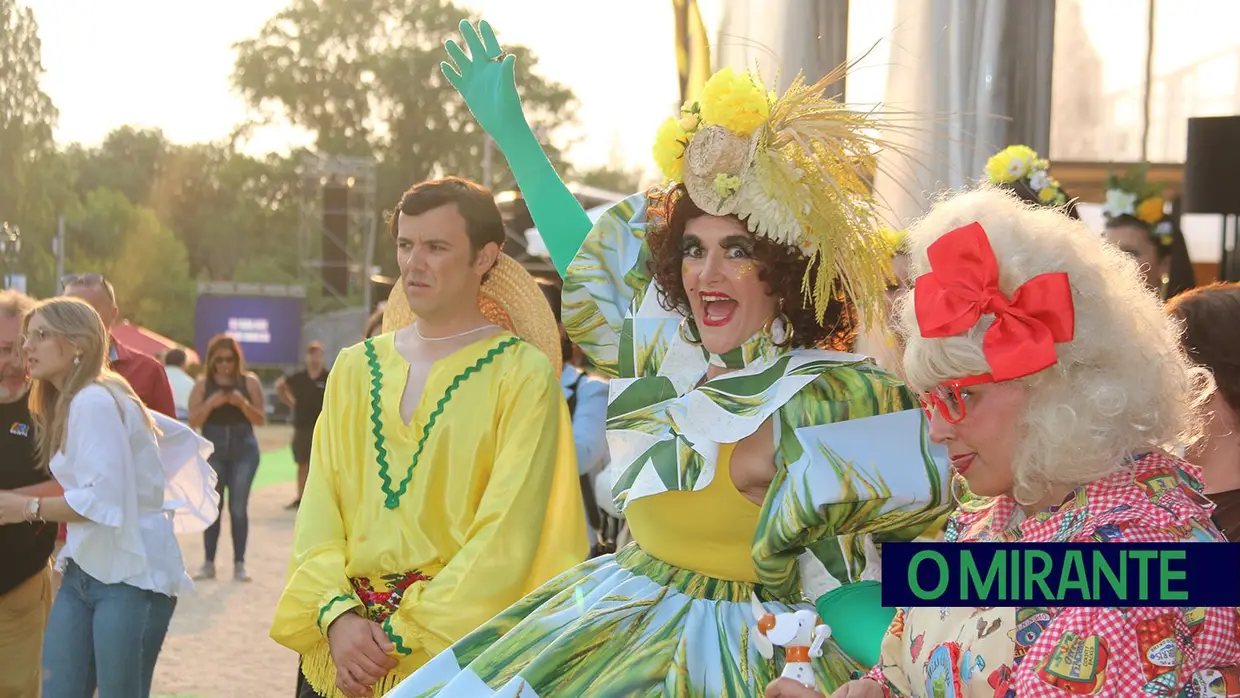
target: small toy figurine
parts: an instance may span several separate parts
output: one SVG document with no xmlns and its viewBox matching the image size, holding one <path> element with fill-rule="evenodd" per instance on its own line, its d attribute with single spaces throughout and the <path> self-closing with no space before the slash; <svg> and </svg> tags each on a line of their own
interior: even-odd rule
<svg viewBox="0 0 1240 698">
<path fill-rule="evenodd" d="M 800 610 L 793 613 L 770 614 L 755 595 L 751 595 L 751 605 L 757 624 L 756 633 L 752 635 L 759 653 L 766 659 L 773 658 L 773 646 L 778 645 L 785 648 L 785 665 L 780 677 L 794 680 L 808 688 L 816 688 L 816 683 L 810 659 L 822 656 L 822 645 L 832 635 L 829 626 L 820 623 L 817 614 L 808 610 Z"/>
</svg>

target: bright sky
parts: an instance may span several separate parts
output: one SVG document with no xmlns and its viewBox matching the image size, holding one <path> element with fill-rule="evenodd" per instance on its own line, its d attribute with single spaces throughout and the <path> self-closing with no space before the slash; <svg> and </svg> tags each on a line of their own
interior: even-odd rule
<svg viewBox="0 0 1240 698">
<path fill-rule="evenodd" d="M 256 35 L 264 22 L 287 5 L 287 0 L 221 0 L 200 4 L 158 0 L 18 0 L 34 10 L 43 42 L 44 88 L 60 110 L 58 141 L 97 144 L 111 130 L 125 124 L 158 127 L 175 143 L 220 139 L 246 118 L 246 107 L 229 85 L 234 59 L 231 43 Z M 678 100 L 671 4 L 668 0 L 623 0 L 624 12 L 615 12 L 615 2 L 567 2 L 563 0 L 462 0 L 461 4 L 475 8 L 495 26 L 501 41 L 531 46 L 539 58 L 542 75 L 568 85 L 580 99 L 579 130 L 563 134 L 584 140 L 572 152 L 577 164 L 587 166 L 604 162 L 615 145 L 632 164 L 647 165 L 654 132 Z M 273 128 L 257 136 L 249 151 L 284 150 L 290 143 L 301 144 L 304 134 Z M 557 26 L 573 29 L 553 29 L 546 17 L 557 15 Z M 641 35 L 641 51 L 632 40 Z"/>
<path fill-rule="evenodd" d="M 43 43 L 44 87 L 60 110 L 58 141 L 97 144 L 109 131 L 126 124 L 161 128 L 174 143 L 221 139 L 246 118 L 246 107 L 229 85 L 234 59 L 231 43 L 256 35 L 264 22 L 287 5 L 288 0 L 217 0 L 194 11 L 187 3 L 158 0 L 18 0 L 35 10 Z M 650 147 L 658 126 L 679 104 L 674 51 L 673 18 L 670 0 L 618 0 L 579 2 L 564 0 L 458 0 L 475 9 L 496 27 L 501 42 L 520 43 L 536 51 L 542 75 L 568 85 L 580 99 L 579 126 L 558 135 L 579 141 L 570 152 L 579 166 L 603 163 L 616 151 L 632 165 L 651 167 Z M 862 10 L 855 4 L 849 21 L 856 39 L 849 50 L 859 52 L 885 35 L 891 24 L 894 0 L 867 0 Z M 888 49 L 876 51 L 849 86 L 850 98 L 870 103 L 881 100 Z M 246 149 L 252 152 L 281 151 L 308 142 L 307 135 L 288 128 L 270 128 L 257 133 Z M 698 0 L 708 28 L 718 23 L 723 0 Z M 557 16 L 556 29 L 546 17 Z"/>
<path fill-rule="evenodd" d="M 163 0 L 17 0 L 35 10 L 43 43 L 44 87 L 60 110 L 58 141 L 97 144 L 110 130 L 125 124 L 158 127 L 175 143 L 221 139 L 246 118 L 246 107 L 228 85 L 234 58 L 231 43 L 256 35 L 263 23 L 285 6 L 289 0 L 218 0 L 200 4 Z M 492 22 L 502 42 L 521 43 L 537 52 L 542 75 L 568 85 L 580 99 L 579 129 L 558 135 L 581 140 L 570 153 L 579 166 L 602 164 L 615 149 L 632 165 L 650 167 L 650 146 L 659 123 L 678 105 L 671 2 L 664 0 L 458 0 Z M 1152 0 L 1158 2 L 1158 37 L 1154 59 L 1159 74 L 1236 47 L 1235 28 L 1240 25 L 1240 3 L 1235 0 Z M 1108 93 L 1140 82 L 1144 67 L 1145 4 L 1126 0 L 1081 0 L 1083 19 L 1092 43 L 1104 54 L 1103 71 Z M 867 0 L 850 4 L 850 53 L 854 56 L 890 33 L 896 0 Z M 849 100 L 870 103 L 882 100 L 888 59 L 901 54 L 884 41 L 848 82 Z M 280 151 L 305 142 L 305 136 L 281 127 L 259 133 L 246 149 L 253 152 Z M 723 0 L 699 0 L 707 27 L 716 25 Z"/>
<path fill-rule="evenodd" d="M 1094 46 L 1103 56 L 1103 77 L 1108 91 L 1139 86 L 1144 80 L 1148 2 L 1155 2 L 1155 35 L 1153 68 L 1156 75 L 1166 74 L 1217 55 L 1234 52 L 1238 44 L 1236 28 L 1240 25 L 1240 3 L 1233 0 L 1146 0 L 1140 3 L 1129 0 L 1078 0 L 1086 32 Z"/>
</svg>

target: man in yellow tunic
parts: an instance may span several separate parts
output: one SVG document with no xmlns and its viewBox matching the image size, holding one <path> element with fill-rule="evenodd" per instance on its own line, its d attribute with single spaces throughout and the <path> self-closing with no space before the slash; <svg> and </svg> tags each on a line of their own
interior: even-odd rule
<svg viewBox="0 0 1240 698">
<path fill-rule="evenodd" d="M 310 472 L 298 517 L 288 581 L 277 608 L 270 636 L 301 655 L 302 696 L 381 696 L 440 651 L 557 574 L 586 559 L 588 550 L 570 419 L 558 382 L 559 339 L 554 318 L 534 279 L 500 250 L 505 237 L 501 215 L 486 188 L 450 177 L 418 184 L 404 194 L 390 224 L 402 273 L 385 310 L 385 333 L 342 351 L 331 372 L 313 442 Z"/>
</svg>

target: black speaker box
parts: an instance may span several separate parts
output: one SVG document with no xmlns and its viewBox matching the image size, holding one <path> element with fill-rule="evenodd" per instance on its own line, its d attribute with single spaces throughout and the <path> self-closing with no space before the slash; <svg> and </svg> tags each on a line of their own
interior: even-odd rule
<svg viewBox="0 0 1240 698">
<path fill-rule="evenodd" d="M 321 272 L 324 291 L 345 297 L 349 289 L 348 279 L 349 197 L 349 188 L 339 183 L 329 182 L 323 189 L 323 205 L 322 261 Z"/>
<path fill-rule="evenodd" d="M 1184 173 L 1184 213 L 1207 214 L 1240 214 L 1240 169 L 1236 166 L 1240 158 L 1240 116 L 1188 118 L 1187 151 Z"/>
</svg>

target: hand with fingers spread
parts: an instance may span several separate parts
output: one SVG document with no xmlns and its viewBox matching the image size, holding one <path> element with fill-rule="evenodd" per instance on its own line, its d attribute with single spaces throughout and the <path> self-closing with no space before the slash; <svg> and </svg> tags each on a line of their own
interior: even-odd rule
<svg viewBox="0 0 1240 698">
<path fill-rule="evenodd" d="M 464 41 L 469 51 L 468 55 L 455 40 L 445 42 L 445 48 L 455 66 L 447 62 L 440 63 L 445 77 L 462 96 L 476 119 L 485 131 L 502 144 L 505 139 L 529 131 L 516 89 L 514 70 L 515 56 L 504 54 L 489 23 L 482 21 L 477 32 L 468 21 L 462 20 L 459 26 Z"/>
<path fill-rule="evenodd" d="M 329 648 L 337 671 L 337 688 L 350 698 L 362 698 L 372 696 L 373 686 L 397 666 L 398 662 L 388 654 L 395 649 L 381 625 L 354 613 L 344 613 L 330 624 L 328 631 Z"/>
<path fill-rule="evenodd" d="M 484 21 L 480 23 L 480 34 L 468 21 L 461 21 L 460 30 L 469 55 L 454 41 L 445 42 L 446 51 L 455 66 L 447 62 L 441 64 L 444 76 L 462 96 L 481 127 L 495 140 L 513 172 L 533 220 L 541 233 L 558 272 L 563 276 L 594 224 L 571 191 L 566 186 L 547 157 L 542 145 L 525 119 L 516 89 L 514 70 L 515 56 L 504 55 L 490 25 Z"/>
</svg>

